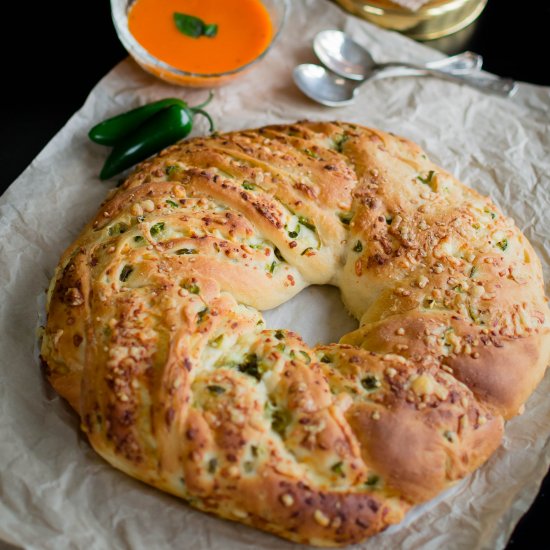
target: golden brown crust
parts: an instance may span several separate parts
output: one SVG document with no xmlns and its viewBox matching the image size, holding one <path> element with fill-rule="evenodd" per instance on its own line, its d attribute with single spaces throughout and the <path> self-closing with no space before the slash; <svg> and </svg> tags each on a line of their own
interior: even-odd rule
<svg viewBox="0 0 550 550">
<path fill-rule="evenodd" d="M 382 132 L 345 123 L 301 122 L 190 140 L 169 148 L 143 164 L 108 199 L 61 260 L 50 289 L 42 355 L 50 381 L 80 415 L 91 444 L 105 459 L 130 475 L 188 500 L 194 507 L 295 540 L 327 547 L 355 543 L 401 520 L 410 506 L 428 499 L 480 466 L 500 444 L 504 420 L 517 414 L 545 372 L 550 352 L 550 339 L 540 263 L 522 233 L 491 203 L 430 162 L 416 144 Z M 289 299 L 308 284 L 338 284 L 348 309 L 360 320 L 360 327 L 336 344 L 311 349 L 293 332 L 266 330 L 257 309 L 271 308 Z"/>
</svg>

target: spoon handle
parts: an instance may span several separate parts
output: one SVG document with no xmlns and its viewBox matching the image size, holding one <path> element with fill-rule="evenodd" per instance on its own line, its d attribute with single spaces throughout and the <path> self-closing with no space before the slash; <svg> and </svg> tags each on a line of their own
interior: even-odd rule
<svg viewBox="0 0 550 550">
<path fill-rule="evenodd" d="M 396 68 L 405 68 L 420 71 L 425 74 L 442 78 L 449 81 L 466 84 L 481 91 L 507 97 L 514 94 L 517 88 L 517 83 L 511 79 L 472 73 L 464 74 L 458 74 L 436 69 L 426 66 L 397 62 L 390 62 L 377 65 L 377 70 Z M 396 76 L 395 72 L 392 76 Z"/>
<path fill-rule="evenodd" d="M 426 63 L 426 67 L 431 69 L 442 70 L 446 72 L 451 72 L 457 74 L 463 74 L 481 70 L 483 63 L 483 57 L 475 52 L 466 51 L 450 57 L 445 57 L 438 60 Z"/>
<path fill-rule="evenodd" d="M 508 97 L 514 94 L 517 88 L 517 84 L 514 80 L 507 78 L 493 77 L 480 74 L 476 75 L 469 74 L 459 75 L 431 69 L 426 70 L 430 75 L 440 77 L 446 80 L 466 84 L 481 91 L 505 97 Z"/>
</svg>

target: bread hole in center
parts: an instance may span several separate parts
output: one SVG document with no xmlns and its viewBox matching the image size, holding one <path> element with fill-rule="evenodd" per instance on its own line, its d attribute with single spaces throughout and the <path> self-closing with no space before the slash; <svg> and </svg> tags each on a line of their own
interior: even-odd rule
<svg viewBox="0 0 550 550">
<path fill-rule="evenodd" d="M 263 312 L 267 327 L 271 329 L 287 329 L 297 332 L 310 347 L 319 343 L 325 344 L 338 342 L 342 336 L 358 328 L 358 321 L 347 312 L 341 300 L 339 289 L 326 285 L 313 285 L 305 289 L 292 299 L 271 310 Z"/>
</svg>

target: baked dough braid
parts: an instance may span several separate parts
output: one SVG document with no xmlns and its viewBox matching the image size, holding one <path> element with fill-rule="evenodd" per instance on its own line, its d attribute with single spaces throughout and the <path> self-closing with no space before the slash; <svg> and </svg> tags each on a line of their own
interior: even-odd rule
<svg viewBox="0 0 550 550">
<path fill-rule="evenodd" d="M 77 410 L 92 447 L 110 463 L 132 476 L 187 500 L 194 507 L 298 541 L 324 547 L 355 543 L 401 520 L 411 506 L 426 501 L 482 464 L 500 444 L 504 420 L 517 414 L 543 375 L 549 358 L 549 323 L 540 262 L 526 238 L 496 206 L 429 161 L 418 146 L 402 138 L 352 124 L 304 122 L 192 139 L 176 145 L 141 165 L 104 203 L 96 216 L 64 254 L 51 284 L 42 353 L 51 385 Z M 336 284 L 349 311 L 360 321 L 360 327 L 337 344 L 308 347 L 295 332 L 266 329 L 259 311 L 282 304 L 310 284 Z"/>
</svg>

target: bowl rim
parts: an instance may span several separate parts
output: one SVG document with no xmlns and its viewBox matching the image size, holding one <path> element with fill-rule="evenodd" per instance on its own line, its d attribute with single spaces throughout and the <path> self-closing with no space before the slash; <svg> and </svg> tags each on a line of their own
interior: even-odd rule
<svg viewBox="0 0 550 550">
<path fill-rule="evenodd" d="M 275 43 L 285 25 L 290 8 L 290 0 L 277 0 L 282 6 L 282 16 L 276 32 L 272 36 L 270 41 L 262 52 L 252 60 L 243 65 L 229 71 L 214 73 L 200 73 L 181 70 L 165 62 L 154 56 L 143 47 L 135 38 L 129 30 L 128 25 L 122 23 L 127 22 L 127 7 L 129 2 L 118 0 L 110 0 L 112 21 L 116 32 L 123 45 L 130 55 L 137 58 L 139 62 L 170 73 L 175 76 L 209 79 L 216 79 L 236 74 L 246 69 L 263 58 L 269 51 Z M 264 4 L 263 0 L 260 1 Z"/>
</svg>

